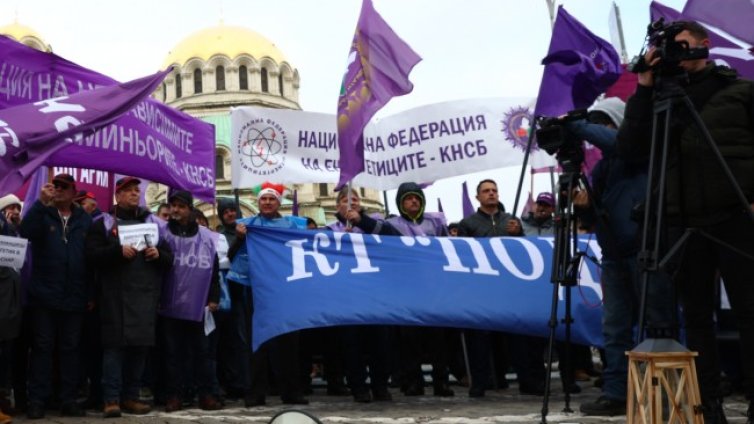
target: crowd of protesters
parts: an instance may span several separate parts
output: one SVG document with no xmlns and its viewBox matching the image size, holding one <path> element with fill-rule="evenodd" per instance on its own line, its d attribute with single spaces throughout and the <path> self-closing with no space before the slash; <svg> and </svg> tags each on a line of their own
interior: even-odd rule
<svg viewBox="0 0 754 424">
<path fill-rule="evenodd" d="M 450 381 L 468 389 L 468 397 L 482 398 L 487 390 L 508 388 L 508 372 L 514 372 L 520 394 L 542 396 L 545 389 L 545 339 L 490 331 L 404 326 L 349 326 L 304 330 L 278 336 L 251 352 L 253 302 L 247 257 L 265 252 L 248 252 L 245 239 L 249 227 L 259 226 L 316 230 L 313 219 L 279 214 L 284 186 L 265 183 L 257 196 L 259 214 L 243 219 L 234 200 L 219 199 L 217 208 L 220 225 L 213 232 L 205 215 L 195 207 L 191 193 L 175 189 L 154 213 L 140 206 L 140 179 L 125 176 L 115 183 L 115 205 L 107 212 L 100 211 L 92 193 L 77 192 L 72 176 L 60 173 L 50 181 L 21 218 L 22 203 L 13 194 L 0 198 L 0 234 L 29 239 L 30 249 L 24 269 L 0 268 L 0 424 L 10 423 L 12 414 L 24 412 L 29 419 L 41 419 L 54 407 L 64 416 L 83 417 L 88 409 L 101 412 L 105 418 L 148 413 L 157 406 L 169 412 L 195 406 L 208 411 L 222 409 L 226 400 L 242 401 L 247 408 L 266 404 L 268 396 L 278 395 L 283 404 L 307 404 L 314 376 L 322 378 L 328 396 L 351 396 L 355 402 L 392 402 L 391 386 L 405 396 L 422 396 L 429 385 L 434 396 L 449 397 L 456 395 Z M 395 198 L 398 214 L 387 217 L 364 213 L 357 191 L 342 190 L 337 195 L 335 220 L 320 230 L 406 236 L 416 235 L 489 237 L 504 236 L 553 236 L 555 195 L 541 192 L 522 220 L 504 211 L 495 180 L 481 181 L 475 190 L 480 209 L 460 222 L 448 225 L 441 213 L 425 212 L 426 200 L 421 186 L 410 182 L 400 185 Z M 564 391 L 580 393 L 578 382 L 598 377 L 589 346 L 572 346 L 570 368 L 560 367 Z M 136 243 L 123 241 L 129 226 L 148 224 L 157 228 L 157 239 L 146 233 Z M 555 351 L 563 358 L 565 346 L 558 344 Z M 423 371 L 423 364 L 432 365 L 427 379 Z"/>
<path fill-rule="evenodd" d="M 140 205 L 140 179 L 125 176 L 116 182 L 114 207 L 102 212 L 91 192 L 78 192 L 73 177 L 61 173 L 46 184 L 21 218 L 22 202 L 13 194 L 0 198 L 0 229 L 3 236 L 22 237 L 30 241 L 25 265 L 21 270 L 0 266 L 0 423 L 8 423 L 12 414 L 25 413 L 28 419 L 44 418 L 52 407 L 65 416 L 84 416 L 87 409 L 100 410 L 105 418 L 147 413 L 158 406 L 169 412 L 193 406 L 206 410 L 222 409 L 226 400 L 242 400 L 247 408 L 266 404 L 268 395 L 279 395 L 283 404 L 307 404 L 314 377 L 322 378 L 329 396 L 351 396 L 355 402 L 392 402 L 391 387 L 397 387 L 404 396 L 425 395 L 423 364 L 430 364 L 432 395 L 445 397 L 454 396 L 451 380 L 469 387 L 469 396 L 482 397 L 489 388 L 507 388 L 506 374 L 511 367 L 517 374 L 521 394 L 542 395 L 544 391 L 543 341 L 508 334 L 425 327 L 355 326 L 304 330 L 276 337 L 254 352 L 250 351 L 253 303 L 245 238 L 249 226 L 308 229 L 318 228 L 313 219 L 279 214 L 284 187 L 265 183 L 257 196 L 259 214 L 243 219 L 234 201 L 219 198 L 217 209 L 221 224 L 212 232 L 203 213 L 195 208 L 191 193 L 175 189 L 153 213 Z M 487 180 L 479 187 L 480 212 L 449 228 L 442 214 L 425 212 L 426 200 L 421 187 L 411 182 L 401 185 L 396 199 L 399 215 L 388 217 L 364 214 L 357 191 L 338 192 L 336 219 L 323 228 L 328 231 L 357 232 L 391 235 L 476 235 L 524 235 L 521 221 L 506 214 L 496 234 L 476 234 L 475 229 L 488 215 L 487 206 L 498 205 L 495 181 Z M 125 236 L 146 223 L 156 228 L 157 239 L 146 232 L 135 242 Z M 543 213 L 532 223 L 546 230 L 552 220 Z M 588 351 L 588 365 L 580 374 L 584 380 L 595 374 Z M 552 211 L 552 195 L 538 198 L 543 209 Z"/>
</svg>

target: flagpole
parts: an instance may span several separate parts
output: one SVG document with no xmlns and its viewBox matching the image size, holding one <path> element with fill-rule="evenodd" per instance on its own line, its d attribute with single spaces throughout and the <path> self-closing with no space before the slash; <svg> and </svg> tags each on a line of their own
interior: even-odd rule
<svg viewBox="0 0 754 424">
<path fill-rule="evenodd" d="M 551 29 L 554 28 L 555 18 L 555 9 L 556 3 L 555 5 L 555 0 L 546 0 L 548 8 L 551 25 Z"/>
<path fill-rule="evenodd" d="M 236 187 L 235 189 L 233 189 L 234 196 L 235 206 L 237 213 L 238 218 L 242 217 L 240 205 L 239 191 Z"/>
<path fill-rule="evenodd" d="M 523 162 L 515 199 L 513 209 L 511 212 L 513 216 L 516 216 L 518 205 L 520 198 L 523 182 L 528 162 L 535 133 L 534 130 L 535 124 L 532 122 L 530 127 L 525 157 Z M 548 8 L 551 25 L 551 31 L 554 27 L 555 19 L 555 0 L 546 0 Z M 533 180 L 533 175 L 531 177 Z"/>
<path fill-rule="evenodd" d="M 624 63 L 628 63 L 628 56 L 627 51 L 625 45 L 624 35 L 620 13 L 619 8 L 615 2 L 613 2 L 613 9 L 615 13 L 617 28 L 620 42 L 621 52 L 620 51 L 622 62 Z"/>
<path fill-rule="evenodd" d="M 536 124 L 532 123 L 530 128 L 527 142 L 527 146 L 525 151 L 524 160 L 522 164 L 521 171 L 513 208 L 511 213 L 515 218 L 517 215 L 517 210 L 519 202 L 526 170 L 528 165 L 528 161 L 535 136 L 534 128 Z"/>
<path fill-rule="evenodd" d="M 385 211 L 385 216 L 386 218 L 390 215 L 389 210 L 387 195 L 387 191 L 383 191 L 383 200 Z"/>
<path fill-rule="evenodd" d="M 350 179 L 344 188 L 346 190 L 347 206 L 347 210 L 350 211 L 352 206 L 351 199 L 351 181 Z M 346 219 L 346 230 L 349 231 L 352 227 L 350 220 Z"/>
</svg>

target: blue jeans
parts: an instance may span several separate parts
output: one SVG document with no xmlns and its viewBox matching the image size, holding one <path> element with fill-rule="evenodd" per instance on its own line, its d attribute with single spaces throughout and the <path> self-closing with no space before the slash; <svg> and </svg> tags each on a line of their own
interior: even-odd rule
<svg viewBox="0 0 754 424">
<path fill-rule="evenodd" d="M 604 396 L 613 400 L 624 401 L 627 395 L 627 380 L 628 362 L 625 352 L 635 347 L 634 328 L 638 320 L 641 295 L 641 277 L 636 256 L 616 260 L 602 259 L 603 318 L 603 330 L 606 364 L 603 374 L 604 384 L 602 390 Z M 650 274 L 648 290 L 645 321 L 647 325 L 672 323 L 673 317 L 672 282 L 666 274 Z"/>
<path fill-rule="evenodd" d="M 28 390 L 30 403 L 43 404 L 49 400 L 52 390 L 51 382 L 52 378 L 53 351 L 57 337 L 59 346 L 60 372 L 60 397 L 62 404 L 75 403 L 79 376 L 79 350 L 84 312 L 59 311 L 43 307 L 36 307 L 31 310 L 32 329 L 33 335 L 30 363 Z"/>
<path fill-rule="evenodd" d="M 104 402 L 110 402 L 122 400 L 138 400 L 140 385 L 148 352 L 148 347 L 143 347 L 128 346 L 117 348 L 104 348 L 102 367 L 102 394 Z"/>
</svg>

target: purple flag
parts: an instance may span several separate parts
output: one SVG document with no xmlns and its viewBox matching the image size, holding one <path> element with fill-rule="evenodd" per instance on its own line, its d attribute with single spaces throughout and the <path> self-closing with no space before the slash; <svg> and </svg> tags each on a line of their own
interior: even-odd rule
<svg viewBox="0 0 754 424">
<path fill-rule="evenodd" d="M 297 190 L 294 189 L 293 196 L 291 214 L 294 216 L 299 216 L 299 206 L 297 196 Z"/>
<path fill-rule="evenodd" d="M 703 22 L 714 26 L 750 44 L 754 44 L 754 3 L 746 0 L 688 0 L 683 10 L 683 15 L 691 19 Z"/>
<path fill-rule="evenodd" d="M 474 214 L 475 210 L 470 199 L 467 184 L 465 180 L 462 185 L 462 212 L 464 218 Z"/>
<path fill-rule="evenodd" d="M 710 58 L 719 64 L 723 64 L 735 69 L 744 77 L 754 80 L 754 57 L 748 49 L 742 47 L 708 28 L 706 28 L 709 34 L 710 44 Z M 680 20 L 694 20 L 692 18 L 683 14 L 676 10 L 656 2 L 652 2 L 650 6 L 651 19 L 654 21 L 662 17 L 668 22 Z"/>
<path fill-rule="evenodd" d="M 610 43 L 595 35 L 559 6 L 547 56 L 541 62 L 545 66 L 534 114 L 536 116 L 558 116 L 574 109 L 585 108 L 591 105 L 595 99 L 616 81 L 622 72 L 620 57 Z"/>
<path fill-rule="evenodd" d="M 25 206 L 22 211 L 21 216 L 23 218 L 34 203 L 39 197 L 42 187 L 49 181 L 48 168 L 44 166 L 38 168 L 31 177 L 24 199 Z"/>
<path fill-rule="evenodd" d="M 215 159 L 215 134 L 213 126 L 150 98 L 146 98 L 121 117 L 93 134 L 74 141 L 73 145 L 57 152 L 45 161 L 46 165 L 95 169 L 135 176 L 190 191 L 198 198 L 210 202 L 214 202 L 215 186 L 214 172 Z M 55 97 L 65 96 L 102 86 L 111 86 L 119 83 L 113 79 L 80 66 L 56 55 L 35 50 L 4 36 L 0 36 L 0 109 L 16 106 Z"/>
<path fill-rule="evenodd" d="M 123 114 L 128 112 L 134 105 L 150 95 L 171 70 L 166 70 L 153 75 L 117 85 L 102 87 L 68 96 L 59 97 L 0 110 L 0 192 L 11 192 L 22 185 L 26 179 L 54 153 L 72 145 L 75 140 L 81 140 L 98 129 L 114 121 Z"/>
<path fill-rule="evenodd" d="M 413 89 L 413 85 L 408 78 L 410 71 L 421 59 L 389 26 L 374 9 L 371 0 L 363 0 L 361 12 L 348 58 L 347 70 L 344 76 L 338 103 L 338 140 L 340 155 L 340 179 L 335 190 L 338 190 L 364 169 L 363 129 L 373 115 L 393 97 L 410 93 Z"/>
</svg>

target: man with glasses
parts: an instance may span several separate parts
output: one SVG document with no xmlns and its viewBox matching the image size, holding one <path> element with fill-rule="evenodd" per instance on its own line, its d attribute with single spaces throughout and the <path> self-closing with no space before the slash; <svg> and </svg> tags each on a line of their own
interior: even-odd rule
<svg viewBox="0 0 754 424">
<path fill-rule="evenodd" d="M 75 182 L 72 176 L 67 174 L 57 174 L 51 182 L 43 186 L 39 198 L 30 208 L 20 227 L 21 236 L 31 241 L 32 261 L 31 282 L 28 288 L 28 301 L 31 311 L 33 339 L 30 361 L 27 418 L 32 419 L 44 418 L 45 406 L 52 392 L 53 351 L 57 337 L 59 356 L 61 413 L 65 416 L 84 416 L 85 412 L 75 403 L 79 373 L 79 349 L 83 318 L 88 302 L 85 259 L 85 237 L 92 222 L 91 217 L 80 207 L 73 202 L 76 193 Z"/>
</svg>

